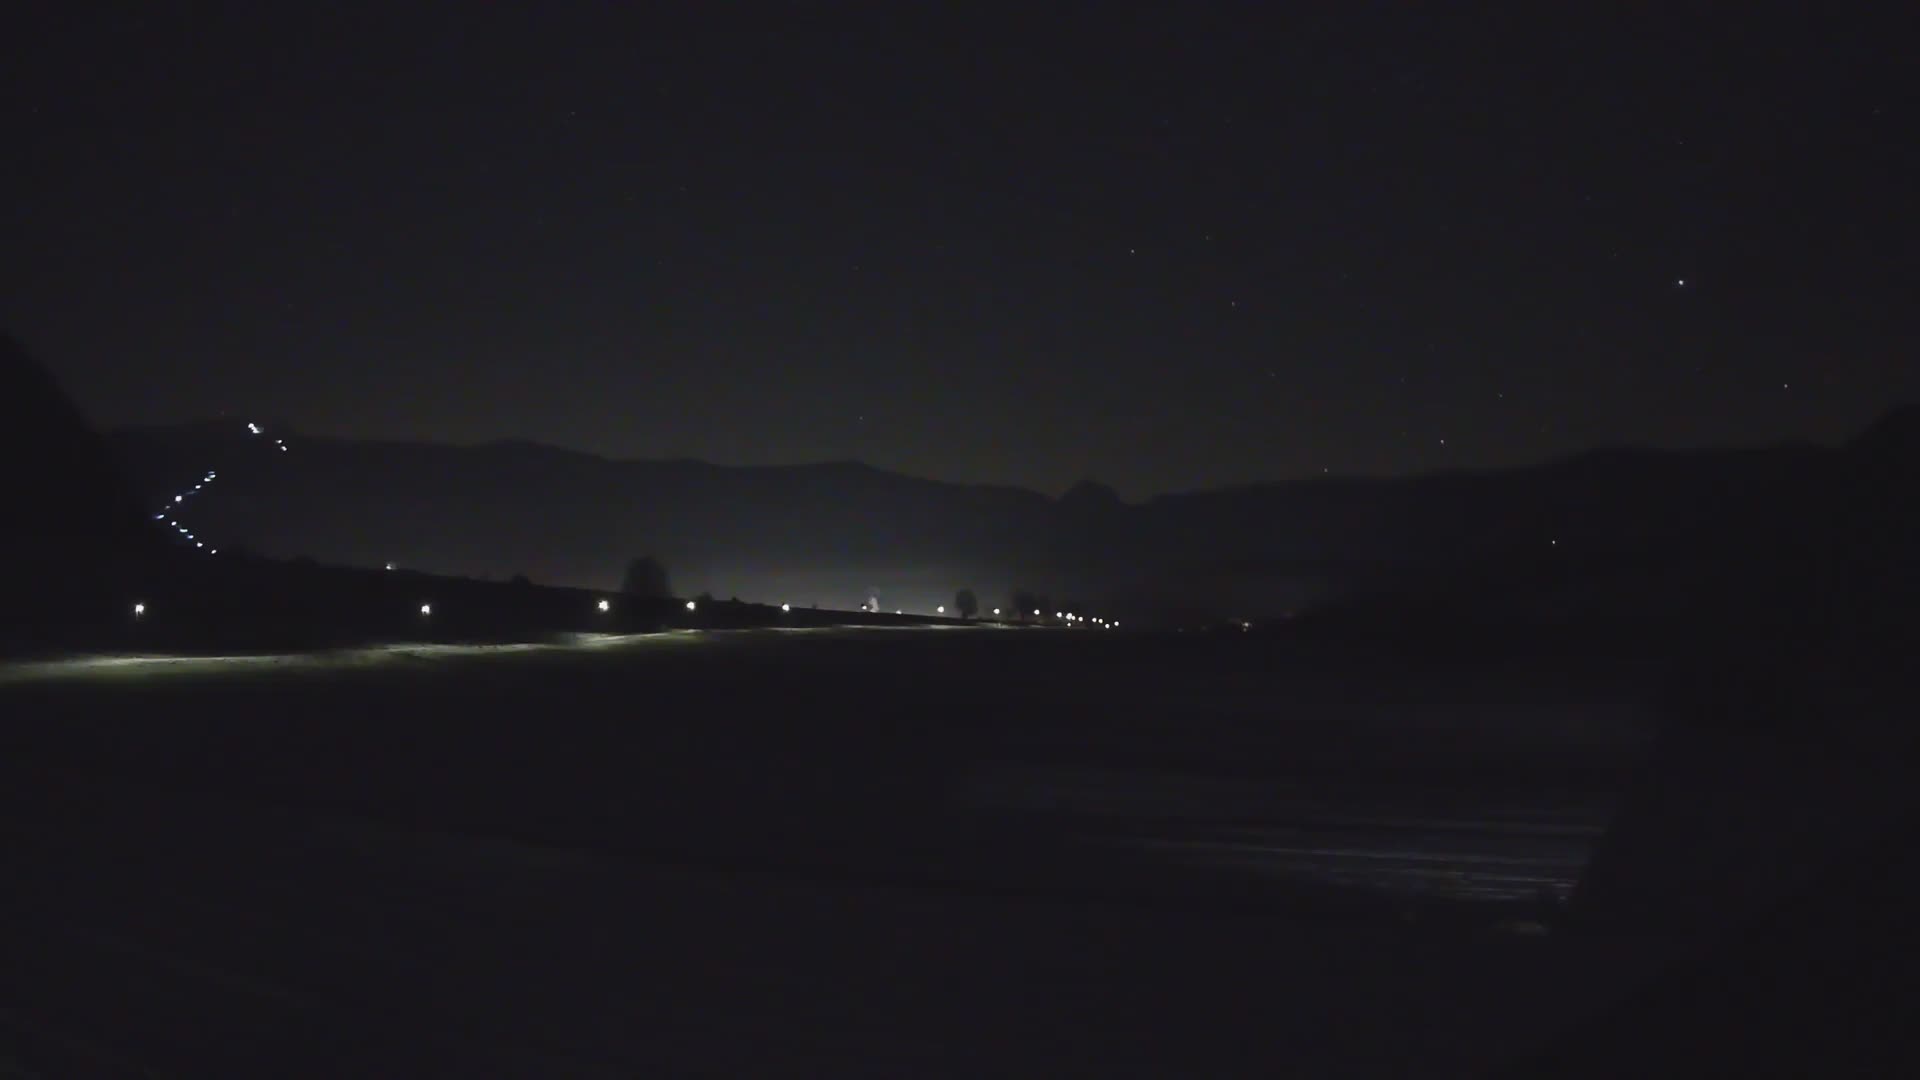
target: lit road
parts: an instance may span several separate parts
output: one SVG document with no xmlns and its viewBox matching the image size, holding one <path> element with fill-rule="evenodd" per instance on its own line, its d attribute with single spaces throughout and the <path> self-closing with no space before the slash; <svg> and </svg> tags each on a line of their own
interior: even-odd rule
<svg viewBox="0 0 1920 1080">
<path fill-rule="evenodd" d="M 86 655 L 49 659 L 0 662 L 0 683 L 29 683 L 39 681 L 161 677 L 172 675 L 240 674 L 249 671 L 284 673 L 352 669 L 424 661 L 490 660 L 534 654 L 694 644 L 707 635 L 703 631 L 683 630 L 659 633 L 624 635 L 580 634 L 548 642 L 474 644 L 410 643 L 286 653 L 215 655 L 132 654 Z"/>
<path fill-rule="evenodd" d="M 519 657 L 604 653 L 611 651 L 694 646 L 764 635 L 809 636 L 951 632 L 981 632 L 986 628 L 937 625 L 878 628 L 855 626 L 773 627 L 722 630 L 684 629 L 638 634 L 569 634 L 538 642 L 468 644 L 420 642 L 295 652 L 218 655 L 174 654 L 116 654 L 80 655 L 50 659 L 0 661 L 0 684 L 66 680 L 129 679 L 174 676 L 237 675 L 249 672 L 277 673 L 324 672 L 432 662 L 491 661 Z"/>
</svg>

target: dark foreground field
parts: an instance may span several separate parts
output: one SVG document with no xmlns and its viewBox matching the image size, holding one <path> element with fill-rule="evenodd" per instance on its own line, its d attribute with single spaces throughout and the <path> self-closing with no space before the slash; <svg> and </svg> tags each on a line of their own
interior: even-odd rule
<svg viewBox="0 0 1920 1080">
<path fill-rule="evenodd" d="M 3 670 L 7 962 L 0 971 L 0 1062 L 57 1075 L 122 1069 L 186 1075 L 1097 1074 L 1474 1075 L 1527 1052 L 1619 997 L 1658 960 L 1657 944 L 1541 933 L 1647 744 L 1640 672 L 1605 664 L 1437 667 L 1361 655 L 1299 655 L 1280 642 L 932 629 L 668 634 L 531 649 L 414 647 L 308 656 L 21 664 Z"/>
</svg>

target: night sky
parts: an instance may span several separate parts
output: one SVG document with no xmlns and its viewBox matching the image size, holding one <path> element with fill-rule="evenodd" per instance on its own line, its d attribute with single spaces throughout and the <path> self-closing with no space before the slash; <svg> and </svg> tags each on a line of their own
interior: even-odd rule
<svg viewBox="0 0 1920 1080">
<path fill-rule="evenodd" d="M 1845 436 L 1897 401 L 1920 398 L 1915 101 L 1894 28 L 1808 15 L 1784 22 L 1731 5 L 1709 22 L 1642 5 L 1480 18 L 1315 3 L 1286 18 L 1250 4 L 1203 17 L 1172 3 L 1126 18 L 1103 4 L 1005 18 L 969 4 L 950 15 L 826 20 L 815 6 L 676 5 L 285 6 L 51 5 L 8 28 L 0 96 L 8 143 L 0 203 L 0 320 L 29 343 L 99 424 L 255 416 L 315 434 L 469 442 L 521 437 L 612 455 L 767 465 L 851 458 L 928 477 L 1058 489 L 1092 475 L 1130 496 L 1305 475 L 1516 465 L 1600 444 L 1696 445 Z"/>
</svg>

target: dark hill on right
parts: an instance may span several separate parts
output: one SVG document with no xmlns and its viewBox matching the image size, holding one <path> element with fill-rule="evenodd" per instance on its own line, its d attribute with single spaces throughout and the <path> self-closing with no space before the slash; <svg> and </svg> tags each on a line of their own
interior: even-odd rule
<svg viewBox="0 0 1920 1080">
<path fill-rule="evenodd" d="M 1714 535 L 1729 547 L 1689 647 L 1676 651 L 1660 709 L 1664 729 L 1647 772 L 1599 847 L 1567 913 L 1570 933 L 1666 937 L 1676 962 L 1645 989 L 1514 1075 L 1611 1076 L 1644 1063 L 1652 1047 L 1676 1060 L 1710 1062 L 1714 1075 L 1912 1075 L 1920 1059 L 1908 1030 L 1919 1003 L 1920 953 L 1910 923 L 1920 904 L 1920 861 L 1912 849 L 1920 813 L 1911 778 L 1920 747 L 1912 665 L 1920 600 L 1920 408 L 1896 409 L 1836 454 L 1814 482 L 1782 490 L 1768 516 L 1719 522 Z"/>
</svg>

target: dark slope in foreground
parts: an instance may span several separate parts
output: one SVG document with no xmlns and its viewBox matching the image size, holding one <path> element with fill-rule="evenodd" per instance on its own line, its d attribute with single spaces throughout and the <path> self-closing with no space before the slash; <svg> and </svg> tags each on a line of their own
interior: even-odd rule
<svg viewBox="0 0 1920 1080">
<path fill-rule="evenodd" d="M 1911 778 L 1920 758 L 1920 699 L 1910 665 L 1920 645 L 1920 573 L 1920 411 L 1895 413 L 1847 447 L 1832 482 L 1796 494 L 1796 526 L 1740 550 L 1725 581 L 1746 578 L 1748 595 L 1726 590 L 1720 614 L 1676 660 L 1676 676 L 1664 703 L 1665 729 L 1644 777 L 1600 846 L 1569 912 L 1571 929 L 1600 940 L 1654 934 L 1671 939 L 1680 958 L 1665 977 L 1515 1076 L 1618 1076 L 1658 1059 L 1717 1076 L 1912 1075 L 1920 1063 L 1910 1027 L 1920 1014 L 1920 944 L 1911 925 L 1920 905 L 1920 869 L 1911 852 L 1920 809 Z"/>
</svg>

